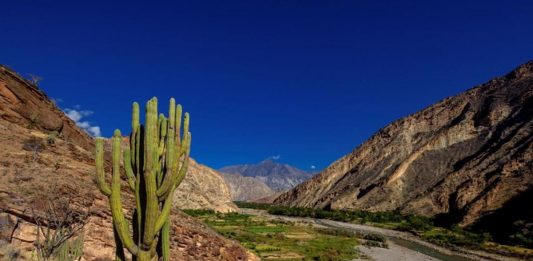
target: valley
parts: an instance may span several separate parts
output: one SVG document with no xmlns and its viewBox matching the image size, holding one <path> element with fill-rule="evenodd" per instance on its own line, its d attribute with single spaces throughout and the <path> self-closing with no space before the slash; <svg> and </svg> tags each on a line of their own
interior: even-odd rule
<svg viewBox="0 0 533 261">
<path fill-rule="evenodd" d="M 323 227 L 319 229 L 304 221 L 298 220 L 292 220 L 274 219 L 261 215 L 243 210 L 235 213 L 218 213 L 211 211 L 203 210 L 185 210 L 185 213 L 197 217 L 222 235 L 230 239 L 235 240 L 255 253 L 263 260 L 350 260 L 359 256 L 355 248 L 360 242 L 358 238 L 350 234 L 342 234 L 337 231 Z"/>
<path fill-rule="evenodd" d="M 296 224 L 311 225 L 316 227 L 334 229 L 353 234 L 363 239 L 365 235 L 373 235 L 373 237 L 382 237 L 386 247 L 382 247 L 383 245 L 361 244 L 356 248 L 360 256 L 374 260 L 397 260 L 402 257 L 406 260 L 442 260 L 446 261 L 481 260 L 528 260 L 533 258 L 533 250 L 514 246 L 503 245 L 492 242 L 481 235 L 464 230 L 448 229 L 432 225 L 430 220 L 425 220 L 421 217 L 417 218 L 402 216 L 392 213 L 350 213 L 339 211 L 324 211 L 308 209 L 298 209 L 275 206 L 267 204 L 237 202 L 241 213 L 265 218 L 271 220 L 279 220 Z M 362 219 L 357 217 L 366 216 Z M 418 219 L 418 221 L 407 221 Z"/>
<path fill-rule="evenodd" d="M 507 111 L 508 101 L 499 94 L 485 102 L 496 112 L 464 112 L 452 123 L 460 127 L 445 126 L 436 131 L 425 129 L 428 133 L 415 135 L 417 139 L 437 135 L 420 148 L 404 151 L 407 147 L 425 143 L 420 140 L 399 146 L 390 144 L 407 142 L 402 140 L 384 144 L 383 150 L 389 154 L 399 149 L 401 158 L 369 157 L 378 153 L 364 144 L 315 176 L 291 166 L 268 159 L 256 164 L 247 164 L 225 167 L 218 171 L 189 158 L 187 174 L 179 188 L 171 197 L 174 201 L 169 219 L 173 221 L 170 254 L 176 260 L 314 260 L 487 260 L 513 260 L 532 259 L 531 238 L 531 208 L 527 208 L 531 198 L 531 104 L 533 65 L 530 61 L 507 76 L 471 90 L 479 92 L 510 86 L 515 89 L 506 93 L 521 102 L 512 104 L 514 113 Z M 106 205 L 107 199 L 98 193 L 94 177 L 94 140 L 76 125 L 39 89 L 7 67 L 0 67 L 0 131 L 2 143 L 0 197 L 0 257 L 16 256 L 15 260 L 31 260 L 35 245 L 39 245 L 39 232 L 34 232 L 56 204 L 68 209 L 67 213 L 81 213 L 83 232 L 76 238 L 83 238 L 83 255 L 86 260 L 110 259 L 113 255 L 113 218 Z M 479 121 L 485 117 L 497 121 L 503 121 L 498 139 L 488 130 L 488 123 L 466 134 L 490 139 L 486 145 L 477 145 L 475 156 L 456 154 L 445 164 L 440 161 L 458 150 L 457 144 L 476 143 L 481 141 L 463 133 L 473 122 L 461 118 L 474 113 Z M 122 191 L 128 221 L 133 216 L 134 196 L 129 191 Z M 111 139 L 99 139 L 108 155 L 103 158 L 105 170 L 111 169 Z M 396 131 L 397 126 L 380 130 L 369 142 L 381 144 L 392 138 L 382 133 Z M 430 164 L 440 165 L 441 181 L 427 181 Z M 483 181 L 475 175 L 476 165 L 467 161 L 486 162 Z M 129 138 L 116 135 L 118 149 L 129 150 Z M 443 181 L 447 188 L 461 180 L 465 180 L 452 195 L 439 187 Z M 449 173 L 452 161 L 453 168 L 472 165 L 464 175 L 458 169 Z M 468 198 L 472 199 L 464 210 L 456 209 L 458 202 L 464 202 Z M 506 155 L 498 161 L 484 149 Z M 372 176 L 374 168 L 385 172 L 376 177 Z M 444 205 L 441 196 L 455 200 Z M 458 98 L 449 98 L 445 103 L 453 103 Z M 427 114 L 436 108 L 431 107 L 422 114 Z M 400 134 L 404 139 L 412 134 Z M 504 99 L 493 106 L 496 99 Z M 424 126 L 424 121 L 413 126 Z M 436 152 L 444 154 L 435 158 Z M 500 191 L 510 191 L 509 196 Z M 369 184 L 362 188 L 355 185 Z"/>
<path fill-rule="evenodd" d="M 168 114 L 160 112 L 156 96 L 144 103 L 131 102 L 131 121 L 124 132 L 116 128 L 112 138 L 100 137 L 100 129 L 81 119 L 93 111 L 62 107 L 44 92 L 34 77 L 25 78 L 7 66 L 0 65 L 0 260 L 75 261 L 132 260 L 136 261 L 205 260 L 212 261 L 333 260 L 418 261 L 533 260 L 533 73 L 533 61 L 528 61 L 507 73 L 398 119 L 378 130 L 369 138 L 319 172 L 309 163 L 309 172 L 279 161 L 281 156 L 272 156 L 260 162 L 231 165 L 215 169 L 194 160 L 209 155 L 219 163 L 229 161 L 228 154 L 213 153 L 215 143 L 199 142 L 205 152 L 190 156 L 193 145 L 189 114 L 171 97 L 168 103 Z M 209 141 L 212 129 L 203 126 L 199 136 Z M 354 140 L 341 141 L 353 147 Z M 281 142 L 272 148 L 288 144 Z M 241 143 L 237 148 L 248 149 Z"/>
</svg>

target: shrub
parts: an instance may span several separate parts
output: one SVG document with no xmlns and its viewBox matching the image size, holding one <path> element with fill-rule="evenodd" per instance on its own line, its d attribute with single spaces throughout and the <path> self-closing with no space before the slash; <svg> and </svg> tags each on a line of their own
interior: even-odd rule
<svg viewBox="0 0 533 261">
<path fill-rule="evenodd" d="M 38 113 L 34 113 L 30 116 L 28 126 L 26 126 L 30 129 L 32 129 L 37 126 L 39 119 L 39 115 Z"/>
<path fill-rule="evenodd" d="M 52 145 L 56 143 L 55 142 L 56 138 L 60 135 L 59 134 L 57 131 L 53 131 L 49 133 L 47 137 L 47 143 L 48 145 Z"/>
<path fill-rule="evenodd" d="M 32 210 L 37 226 L 37 237 L 35 243 L 35 256 L 38 261 L 46 261 L 50 260 L 67 261 L 81 260 L 83 253 L 83 234 L 81 232 L 85 224 L 89 211 L 80 212 L 74 209 L 71 204 L 71 198 L 61 199 L 56 200 L 48 199 L 46 203 L 46 208 L 43 215 L 38 215 Z M 81 235 L 75 236 L 77 234 Z"/>
<path fill-rule="evenodd" d="M 32 161 L 35 161 L 37 158 L 39 153 L 45 149 L 45 145 L 42 139 L 41 139 L 37 137 L 33 137 L 26 139 L 23 143 L 23 150 L 24 150 L 32 152 Z"/>
</svg>

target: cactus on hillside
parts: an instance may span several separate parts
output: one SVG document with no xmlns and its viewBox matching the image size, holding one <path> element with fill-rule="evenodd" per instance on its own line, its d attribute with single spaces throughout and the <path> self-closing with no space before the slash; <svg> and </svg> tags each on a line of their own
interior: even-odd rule
<svg viewBox="0 0 533 261">
<path fill-rule="evenodd" d="M 112 140 L 112 172 L 111 187 L 105 181 L 103 140 L 99 138 L 96 142 L 96 174 L 98 186 L 101 192 L 109 198 L 114 228 L 116 247 L 116 259 L 121 261 L 125 260 L 124 247 L 132 254 L 133 261 L 149 261 L 161 256 L 165 261 L 169 261 L 169 215 L 172 205 L 172 195 L 185 176 L 188 167 L 191 138 L 189 130 L 189 114 L 185 113 L 183 124 L 183 135 L 181 129 L 182 110 L 181 105 L 175 105 L 174 99 L 170 100 L 168 119 L 162 114 L 158 114 L 157 101 L 155 97 L 147 102 L 146 109 L 145 126 L 139 123 L 139 105 L 134 102 L 132 117 L 132 131 L 130 135 L 130 147 L 123 152 L 123 163 L 128 185 L 135 195 L 136 203 L 133 215 L 133 227 L 131 231 L 127 220 L 124 215 L 121 199 L 121 179 L 120 175 L 121 155 L 121 143 L 122 137 L 119 130 L 115 130 Z"/>
</svg>

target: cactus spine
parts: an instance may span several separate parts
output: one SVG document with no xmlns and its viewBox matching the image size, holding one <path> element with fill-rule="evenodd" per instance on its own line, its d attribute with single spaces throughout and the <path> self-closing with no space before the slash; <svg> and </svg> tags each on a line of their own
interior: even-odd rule
<svg viewBox="0 0 533 261">
<path fill-rule="evenodd" d="M 130 232 L 129 223 L 124 215 L 121 199 L 121 179 L 120 175 L 121 155 L 121 143 L 122 137 L 119 130 L 115 130 L 112 140 L 112 172 L 111 187 L 105 181 L 103 138 L 96 139 L 96 153 L 95 157 L 97 183 L 101 192 L 109 198 L 110 206 L 113 219 L 116 247 L 116 260 L 125 261 L 124 247 L 128 250 L 135 261 L 149 261 L 159 257 L 166 261 L 169 261 L 169 235 L 170 225 L 169 216 L 172 205 L 172 195 L 185 176 L 188 166 L 191 138 L 189 130 L 189 114 L 185 113 L 183 124 L 183 136 L 181 132 L 182 109 L 180 104 L 176 106 L 173 97 L 170 101 L 168 119 L 162 114 L 158 115 L 157 101 L 155 97 L 147 102 L 146 108 L 145 127 L 139 122 L 139 107 L 138 103 L 133 103 L 132 122 L 132 131 L 130 135 L 130 147 L 123 152 L 123 163 L 128 186 L 135 195 L 136 203 L 133 216 L 133 228 Z"/>
</svg>

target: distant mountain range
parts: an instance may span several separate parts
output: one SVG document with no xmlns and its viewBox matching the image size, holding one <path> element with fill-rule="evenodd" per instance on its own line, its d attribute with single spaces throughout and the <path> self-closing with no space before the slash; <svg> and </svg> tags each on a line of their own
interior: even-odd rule
<svg viewBox="0 0 533 261">
<path fill-rule="evenodd" d="M 294 167 L 287 164 L 277 162 L 271 159 L 267 159 L 256 164 L 245 164 L 222 167 L 218 170 L 223 173 L 226 181 L 231 189 L 233 200 L 255 200 L 261 198 L 267 197 L 280 192 L 286 191 L 292 188 L 313 176 L 313 174 Z"/>
</svg>

